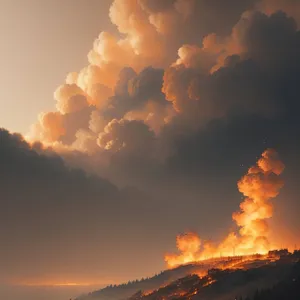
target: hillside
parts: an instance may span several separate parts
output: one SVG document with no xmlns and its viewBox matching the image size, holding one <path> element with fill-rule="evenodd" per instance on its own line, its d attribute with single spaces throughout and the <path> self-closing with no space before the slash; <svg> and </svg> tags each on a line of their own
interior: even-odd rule
<svg viewBox="0 0 300 300">
<path fill-rule="evenodd" d="M 91 292 L 87 295 L 79 297 L 75 300 L 122 300 L 126 299 L 131 296 L 135 293 L 140 290 L 147 291 L 152 291 L 169 284 L 174 281 L 178 279 L 186 276 L 193 273 L 205 273 L 209 266 L 201 263 L 202 264 L 192 264 L 181 266 L 177 268 L 171 270 L 167 270 L 160 273 L 150 278 L 142 279 L 143 280 L 130 281 L 126 283 L 118 285 L 111 285 L 104 288 L 100 290 Z"/>
<path fill-rule="evenodd" d="M 163 287 L 149 294 L 137 294 L 127 300 L 208 300 L 250 299 L 260 300 L 273 299 L 285 300 L 300 299 L 300 270 L 299 253 L 282 257 L 274 261 L 268 259 L 260 261 L 260 263 L 252 261 L 244 262 L 234 268 L 227 269 L 223 270 L 219 269 L 211 269 L 206 276 L 202 277 L 195 275 L 190 275 L 180 279 L 165 287 Z"/>
<path fill-rule="evenodd" d="M 181 266 L 173 269 L 164 271 L 159 274 L 152 277 L 119 285 L 109 286 L 103 289 L 89 293 L 90 294 L 78 298 L 75 300 L 131 300 L 188 299 L 224 299 L 233 299 L 231 295 L 250 295 L 258 289 L 268 288 L 285 279 L 294 266 L 300 258 L 299 251 L 293 254 L 289 254 L 285 251 L 271 253 L 266 256 L 260 255 L 242 256 L 212 259 L 204 261 L 200 263 Z"/>
</svg>

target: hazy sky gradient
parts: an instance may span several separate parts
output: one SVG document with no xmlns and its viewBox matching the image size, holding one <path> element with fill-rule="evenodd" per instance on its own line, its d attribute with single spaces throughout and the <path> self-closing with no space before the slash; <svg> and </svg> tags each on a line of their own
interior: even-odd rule
<svg viewBox="0 0 300 300">
<path fill-rule="evenodd" d="M 49 1 L 29 0 L 0 0 L 1 7 L 0 16 L 1 55 L 0 62 L 1 66 L 0 75 L 1 80 L 0 99 L 1 108 L 0 113 L 1 125 L 13 131 L 25 133 L 41 111 L 53 110 L 55 106 L 53 95 L 54 91 L 61 83 L 68 72 L 80 70 L 87 62 L 87 54 L 91 47 L 94 40 L 102 30 L 114 30 L 108 16 L 108 11 L 112 0 L 75 0 L 53 0 Z"/>
</svg>

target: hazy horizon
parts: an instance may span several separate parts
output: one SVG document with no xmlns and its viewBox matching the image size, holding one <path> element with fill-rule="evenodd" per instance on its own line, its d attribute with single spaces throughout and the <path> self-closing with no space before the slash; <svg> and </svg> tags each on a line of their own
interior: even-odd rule
<svg viewBox="0 0 300 300">
<path fill-rule="evenodd" d="M 0 294 L 3 299 L 12 299 L 35 300 L 66 300 L 73 299 L 83 294 L 86 294 L 92 291 L 102 288 L 103 286 L 94 285 L 96 286 L 0 286 Z"/>
</svg>

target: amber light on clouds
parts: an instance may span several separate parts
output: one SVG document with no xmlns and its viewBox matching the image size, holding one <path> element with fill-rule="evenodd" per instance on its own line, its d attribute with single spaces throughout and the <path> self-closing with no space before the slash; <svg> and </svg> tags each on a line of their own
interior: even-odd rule
<svg viewBox="0 0 300 300">
<path fill-rule="evenodd" d="M 115 284 L 152 276 L 167 268 L 213 256 L 240 254 L 265 253 L 279 244 L 293 246 L 299 231 L 299 149 L 300 123 L 299 119 L 300 37 L 300 3 L 292 0 L 65 0 L 0 0 L 1 65 L 0 112 L 0 204 L 0 299 L 18 300 L 22 294 L 22 300 L 41 300 L 41 294 L 47 294 L 48 300 L 64 300 L 66 296 L 52 295 L 44 286 L 50 286 L 52 292 L 72 290 L 75 294 L 105 285 Z M 26 294 L 10 285 L 26 288 Z"/>
</svg>

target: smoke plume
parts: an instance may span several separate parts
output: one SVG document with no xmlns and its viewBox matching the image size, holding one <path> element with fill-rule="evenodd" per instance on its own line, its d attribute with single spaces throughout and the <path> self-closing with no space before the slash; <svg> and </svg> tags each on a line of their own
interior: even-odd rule
<svg viewBox="0 0 300 300">
<path fill-rule="evenodd" d="M 277 91 L 278 82 L 284 75 L 293 72 L 298 63 L 299 36 L 297 30 L 297 26 L 299 6 L 292 1 L 246 0 L 241 1 L 231 0 L 226 2 L 198 0 L 173 0 L 169 1 L 143 0 L 114 0 L 110 8 L 109 15 L 112 23 L 118 28 L 119 36 L 106 32 L 101 32 L 94 42 L 88 56 L 88 65 L 81 70 L 70 72 L 63 83 L 55 90 L 56 111 L 40 113 L 36 123 L 32 125 L 27 138 L 31 141 L 39 141 L 66 156 L 73 156 L 74 151 L 81 155 L 89 154 L 92 166 L 100 155 L 106 166 L 112 165 L 114 159 L 125 161 L 118 166 L 129 166 L 128 154 L 141 151 L 141 142 L 135 140 L 141 138 L 150 149 L 154 150 L 150 164 L 158 169 L 164 168 L 177 150 L 173 145 L 182 142 L 182 137 L 190 136 L 216 120 L 226 120 L 233 115 L 251 114 L 268 118 L 280 115 L 283 110 L 281 101 L 274 100 L 274 95 L 280 95 L 282 91 Z M 141 178 L 148 173 L 147 167 L 138 174 L 132 174 L 132 178 Z M 129 173 L 137 169 L 115 171 L 119 174 L 124 173 L 131 184 Z M 99 165 L 98 170 L 103 169 L 104 165 Z M 282 82 L 294 82 L 288 80 Z"/>
<path fill-rule="evenodd" d="M 239 255 L 258 253 L 264 254 L 274 246 L 268 238 L 269 234 L 269 227 L 267 221 L 273 214 L 273 207 L 270 200 L 278 195 L 280 190 L 283 186 L 283 182 L 279 176 L 284 171 L 284 165 L 279 159 L 277 152 L 272 149 L 267 149 L 262 155 L 255 165 L 249 169 L 246 175 L 239 180 L 238 184 L 238 188 L 245 198 L 240 205 L 240 211 L 233 213 L 232 217 L 239 229 L 238 233 L 232 232 L 216 247 L 207 242 L 201 250 L 200 248 L 200 237 L 196 234 L 179 235 L 177 238 L 177 247 L 180 252 L 179 256 L 175 254 L 166 255 L 165 260 L 169 267 L 201 260 L 209 257 Z"/>
</svg>

